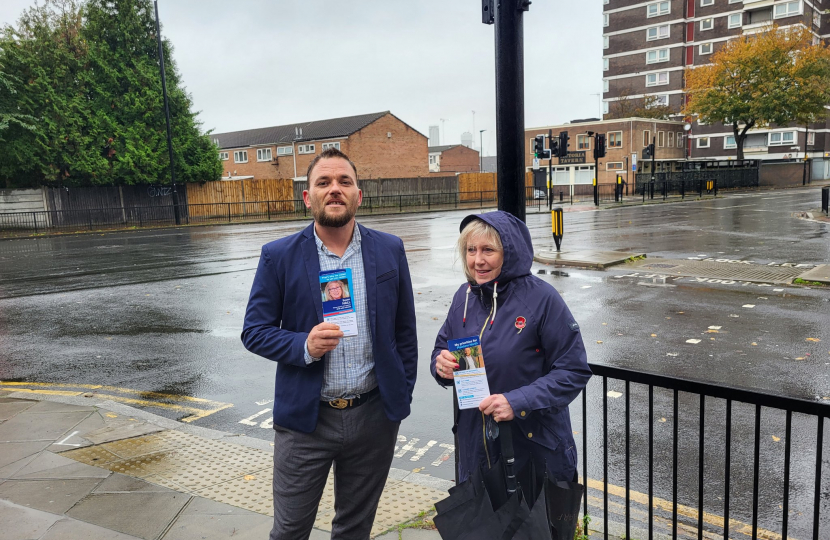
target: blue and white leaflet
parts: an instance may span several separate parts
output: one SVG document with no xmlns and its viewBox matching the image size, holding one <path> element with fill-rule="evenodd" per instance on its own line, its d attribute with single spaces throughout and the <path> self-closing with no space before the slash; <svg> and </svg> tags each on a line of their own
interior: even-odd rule
<svg viewBox="0 0 830 540">
<path fill-rule="evenodd" d="M 320 272 L 320 281 L 324 322 L 335 324 L 339 326 L 345 337 L 358 336 L 357 320 L 352 297 L 352 270 L 347 268 Z"/>
<path fill-rule="evenodd" d="M 482 400 L 490 395 L 489 386 L 484 365 L 482 350 L 478 335 L 470 337 L 448 341 L 448 350 L 455 358 L 460 370 L 454 372 L 454 379 L 459 409 L 468 409 L 477 408 Z"/>
</svg>

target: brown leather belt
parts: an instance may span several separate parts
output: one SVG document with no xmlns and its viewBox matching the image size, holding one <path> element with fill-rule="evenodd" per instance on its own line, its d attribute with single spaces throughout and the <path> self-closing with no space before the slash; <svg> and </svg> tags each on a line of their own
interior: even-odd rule
<svg viewBox="0 0 830 540">
<path fill-rule="evenodd" d="M 336 409 L 344 409 L 354 407 L 356 407 L 365 403 L 373 396 L 379 393 L 379 388 L 375 387 L 373 390 L 349 399 L 339 398 L 329 401 L 321 400 L 321 404 L 324 404 Z"/>
</svg>

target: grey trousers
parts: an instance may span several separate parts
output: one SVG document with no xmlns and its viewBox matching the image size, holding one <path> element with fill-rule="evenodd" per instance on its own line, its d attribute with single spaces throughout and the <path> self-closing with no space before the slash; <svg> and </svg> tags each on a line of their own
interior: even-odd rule
<svg viewBox="0 0 830 540">
<path fill-rule="evenodd" d="M 391 422 L 385 415 L 379 395 L 375 395 L 367 402 L 357 407 L 338 410 L 321 404 L 317 427 L 313 433 L 308 434 L 286 429 L 275 425 L 273 494 L 274 510 L 274 524 L 269 540 L 304 540 L 309 538 L 329 471 L 334 466 L 335 515 L 332 527 L 332 540 L 368 540 L 381 494 L 389 472 L 400 422 Z"/>
</svg>

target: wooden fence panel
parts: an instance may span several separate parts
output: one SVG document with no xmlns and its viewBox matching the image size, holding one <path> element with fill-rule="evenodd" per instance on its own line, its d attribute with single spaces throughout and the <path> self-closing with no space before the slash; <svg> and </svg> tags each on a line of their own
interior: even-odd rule
<svg viewBox="0 0 830 540">
<path fill-rule="evenodd" d="M 458 175 L 458 186 L 460 194 L 460 201 L 474 201 L 472 200 L 492 201 L 496 201 L 497 177 L 496 173 L 463 173 Z"/>
<path fill-rule="evenodd" d="M 277 205 L 270 205 L 270 212 L 281 212 L 294 211 L 293 203 L 289 202 L 293 197 L 292 179 L 249 179 L 248 180 L 216 181 L 199 184 L 192 183 L 187 185 L 188 199 L 191 217 L 214 217 L 223 215 L 227 213 L 227 205 L 231 204 L 233 212 L 238 210 L 237 215 L 244 215 L 249 213 L 248 203 L 254 202 L 277 201 L 284 201 Z"/>
</svg>

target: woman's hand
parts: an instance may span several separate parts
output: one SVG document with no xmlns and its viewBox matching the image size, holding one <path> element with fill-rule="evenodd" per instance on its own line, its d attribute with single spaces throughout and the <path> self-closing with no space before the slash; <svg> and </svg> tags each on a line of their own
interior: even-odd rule
<svg viewBox="0 0 830 540">
<path fill-rule="evenodd" d="M 496 422 L 509 421 L 514 418 L 514 413 L 512 408 L 507 399 L 501 394 L 493 394 L 481 401 L 479 408 L 482 413 L 486 415 L 491 415 Z"/>
<path fill-rule="evenodd" d="M 452 380 L 454 370 L 458 369 L 459 366 L 451 353 L 446 350 L 442 350 L 436 358 L 436 372 L 441 378 Z"/>
</svg>

